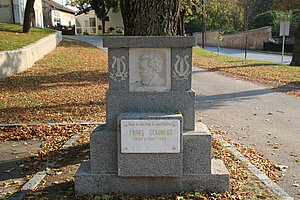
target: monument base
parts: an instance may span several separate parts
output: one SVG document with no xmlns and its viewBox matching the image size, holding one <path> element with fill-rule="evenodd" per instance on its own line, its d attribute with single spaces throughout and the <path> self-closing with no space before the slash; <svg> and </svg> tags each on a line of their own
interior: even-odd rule
<svg viewBox="0 0 300 200">
<path fill-rule="evenodd" d="M 111 193 L 116 194 L 133 194 L 139 196 L 159 196 L 165 194 L 169 194 L 181 191 L 193 191 L 196 189 L 200 189 L 205 192 L 223 192 L 229 189 L 229 175 L 227 170 L 222 161 L 213 159 L 211 163 L 212 174 L 186 174 L 180 177 L 121 177 L 116 174 L 91 174 L 90 165 L 89 160 L 81 165 L 75 175 L 75 191 L 77 196 L 82 196 L 90 194 L 98 195 Z"/>
<path fill-rule="evenodd" d="M 217 160 L 211 159 L 211 135 L 205 125 L 197 122 L 195 131 L 183 131 L 182 137 L 183 143 L 181 162 L 174 158 L 170 159 L 164 154 L 135 154 L 127 155 L 126 159 L 123 159 L 123 155 L 119 153 L 116 147 L 120 141 L 118 142 L 117 130 L 108 130 L 103 127 L 98 127 L 91 135 L 91 155 L 90 160 L 82 164 L 75 175 L 75 189 L 76 195 L 81 196 L 91 194 L 101 194 L 114 193 L 133 194 L 139 196 L 157 196 L 182 191 L 193 191 L 196 189 L 200 189 L 205 192 L 223 192 L 229 189 L 229 174 L 225 166 L 221 160 Z M 159 176 L 155 173 L 146 167 L 155 164 L 154 169 L 160 172 Z M 130 171 L 123 170 L 128 167 L 124 167 L 124 163 L 135 163 L 129 166 Z M 144 172 L 145 173 L 133 173 L 132 170 Z M 178 169 L 183 170 L 175 175 Z"/>
</svg>

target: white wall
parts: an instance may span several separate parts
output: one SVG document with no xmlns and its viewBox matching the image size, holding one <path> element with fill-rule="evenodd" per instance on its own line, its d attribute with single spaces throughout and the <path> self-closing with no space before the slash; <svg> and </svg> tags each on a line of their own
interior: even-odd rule
<svg viewBox="0 0 300 200">
<path fill-rule="evenodd" d="M 1 51 L 0 54 L 0 78 L 11 76 L 24 71 L 31 67 L 38 60 L 42 58 L 47 54 L 53 51 L 60 42 L 62 38 L 61 33 L 62 32 L 57 32 L 53 34 L 44 38 L 33 44 L 18 50 L 8 51 Z"/>
<path fill-rule="evenodd" d="M 23 25 L 25 11 L 26 5 L 26 0 L 13 0 L 14 15 L 15 23 L 18 24 Z M 34 6 L 35 14 L 35 22 L 34 26 L 43 28 L 44 26 L 43 21 L 42 4 L 42 0 L 35 0 Z M 12 23 L 13 23 L 13 21 L 9 22 Z M 1 14 L 2 16 L 2 13 Z"/>
<path fill-rule="evenodd" d="M 96 18 L 96 16 L 94 10 L 92 10 L 87 13 L 88 14 L 82 14 L 75 17 L 76 21 L 75 30 L 77 31 L 74 33 L 78 34 L 82 34 L 86 32 L 90 34 L 97 34 L 98 32 L 98 24 L 97 19 L 96 21 L 96 25 L 94 27 L 90 27 L 90 23 L 89 19 L 91 18 L 96 19 Z"/>
<path fill-rule="evenodd" d="M 18 24 L 23 25 L 24 16 L 26 3 L 26 0 L 25 1 L 23 0 L 13 0 L 14 14 L 15 23 Z"/>
<path fill-rule="evenodd" d="M 0 0 L 0 22 L 5 23 L 13 23 L 13 19 L 12 10 L 11 0 Z"/>
<path fill-rule="evenodd" d="M 66 26 L 71 26 L 75 25 L 75 15 L 70 13 L 68 13 L 58 10 L 52 10 L 51 12 L 52 20 L 52 24 L 55 26 L 57 26 L 59 22 L 61 24 L 59 25 Z M 57 21 L 59 20 L 60 22 Z"/>
<path fill-rule="evenodd" d="M 101 32 L 103 31 L 98 29 L 99 25 L 102 26 L 102 22 L 96 17 L 95 12 L 96 11 L 92 10 L 87 13 L 88 14 L 83 14 L 76 16 L 76 23 L 75 34 L 79 34 L 78 35 L 82 34 L 86 32 L 89 34 L 94 34 L 103 33 Z M 105 28 L 106 33 L 110 27 L 112 27 L 116 29 L 124 28 L 123 21 L 121 14 L 121 12 L 115 13 L 110 10 L 108 14 L 109 20 L 110 21 L 106 21 Z M 90 18 L 92 18 L 96 19 L 96 26 L 92 27 L 90 25 Z M 116 30 L 112 31 L 115 32 Z"/>
<path fill-rule="evenodd" d="M 112 27 L 116 29 L 116 27 L 123 27 L 124 29 L 122 14 L 121 16 L 121 12 L 116 13 L 111 10 L 110 10 L 108 14 L 109 18 L 109 21 L 107 21 L 105 27 L 106 25 L 106 30 L 107 32 L 108 28 Z M 101 20 L 100 23 L 101 25 Z"/>
<path fill-rule="evenodd" d="M 42 0 L 35 0 L 34 8 L 35 12 L 35 25 L 36 27 L 40 27 L 42 28 L 44 27 L 43 20 L 43 15 L 42 4 Z"/>
</svg>

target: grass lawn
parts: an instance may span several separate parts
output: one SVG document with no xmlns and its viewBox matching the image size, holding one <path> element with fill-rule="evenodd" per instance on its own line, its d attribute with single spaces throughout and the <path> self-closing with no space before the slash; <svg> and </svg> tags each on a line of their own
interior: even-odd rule
<svg viewBox="0 0 300 200">
<path fill-rule="evenodd" d="M 38 28 L 32 27 L 29 34 L 27 33 L 22 33 L 22 30 L 23 26 L 12 24 L 0 23 L 0 51 L 16 50 L 22 48 L 39 40 L 53 33 L 53 31 L 45 29 Z"/>
<path fill-rule="evenodd" d="M 285 91 L 290 91 L 290 93 L 295 95 L 300 96 L 300 67 L 295 67 L 273 63 L 258 61 L 254 61 L 229 57 L 210 52 L 202 49 L 196 46 L 193 51 L 193 66 L 203 68 L 211 71 L 223 73 L 223 74 L 240 78 L 256 82 L 273 86 L 274 88 L 281 89 Z"/>
<path fill-rule="evenodd" d="M 67 39 L 63 39 L 61 43 L 54 51 L 35 63 L 35 65 L 23 73 L 11 77 L 0 79 L 0 123 L 15 123 L 38 122 L 72 122 L 95 121 L 105 121 L 105 93 L 108 87 L 107 70 L 107 54 L 92 46 L 82 42 Z"/>
<path fill-rule="evenodd" d="M 100 33 L 102 34 L 97 34 L 97 36 L 124 36 L 124 34 L 122 33 Z"/>
</svg>

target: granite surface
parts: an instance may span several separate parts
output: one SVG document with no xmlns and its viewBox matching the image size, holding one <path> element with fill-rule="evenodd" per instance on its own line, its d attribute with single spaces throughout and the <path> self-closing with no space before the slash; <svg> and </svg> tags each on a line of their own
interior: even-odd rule
<svg viewBox="0 0 300 200">
<path fill-rule="evenodd" d="M 112 49 L 108 49 L 108 66 L 109 73 L 108 71 L 109 81 L 109 89 L 114 90 L 129 90 L 129 49 L 127 48 L 114 48 Z"/>
<path fill-rule="evenodd" d="M 102 130 L 97 128 L 91 135 L 90 138 L 90 158 L 91 172 L 94 174 L 98 174 L 103 173 L 101 174 L 112 173 L 117 173 L 117 168 L 118 164 L 117 159 L 117 135 L 116 131 L 104 130 L 106 129 Z"/>
<path fill-rule="evenodd" d="M 196 38 L 193 36 L 140 36 L 120 36 L 118 37 L 103 37 L 103 46 L 105 47 L 114 48 L 139 47 L 143 48 L 152 47 L 158 48 L 163 47 L 189 47 L 196 46 Z"/>
<path fill-rule="evenodd" d="M 132 92 L 120 91 L 108 90 L 106 98 L 107 102 L 106 109 L 106 128 L 112 130 L 116 130 L 117 126 L 117 118 L 120 114 L 129 112 L 140 113 L 172 113 L 174 114 L 179 113 L 183 115 L 183 130 L 194 130 L 195 126 L 195 117 L 194 104 L 195 94 L 193 90 L 185 91 L 180 91 L 164 92 L 160 93 L 156 92 L 155 93 L 149 92 Z"/>
<path fill-rule="evenodd" d="M 171 70 L 171 86 L 172 90 L 190 90 L 191 88 L 191 84 L 192 64 L 192 48 L 172 48 L 171 53 L 171 61 L 172 65 Z"/>
<path fill-rule="evenodd" d="M 182 176 L 183 172 L 183 149 L 182 142 L 183 144 L 182 135 L 182 125 L 180 128 L 180 153 L 121 153 L 121 133 L 120 126 L 121 120 L 134 120 L 138 119 L 159 120 L 170 120 L 168 119 L 179 120 L 181 123 L 183 118 L 181 114 L 177 114 L 153 113 L 141 113 L 143 114 L 135 113 L 124 113 L 118 116 L 118 122 L 118 175 L 123 177 L 125 176 L 132 177 L 136 176 L 143 177 L 164 177 L 162 176 L 177 177 Z"/>
<path fill-rule="evenodd" d="M 229 174 L 224 164 L 219 160 L 212 160 L 212 174 L 200 174 L 184 175 L 180 177 L 162 177 L 158 178 L 142 177 L 121 177 L 116 174 L 91 174 L 90 169 L 89 162 L 83 163 L 75 174 L 75 193 L 79 196 L 90 194 L 95 194 L 95 195 L 112 193 L 117 194 L 132 194 L 140 196 L 156 196 L 173 193 L 180 191 L 193 191 L 196 189 L 200 189 L 205 192 L 223 192 L 229 189 Z"/>
</svg>

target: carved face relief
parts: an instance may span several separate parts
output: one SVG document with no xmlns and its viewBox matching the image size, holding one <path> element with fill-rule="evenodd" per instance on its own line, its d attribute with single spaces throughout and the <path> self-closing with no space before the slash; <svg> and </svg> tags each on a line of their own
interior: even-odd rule
<svg viewBox="0 0 300 200">
<path fill-rule="evenodd" d="M 129 90 L 133 92 L 159 92 L 170 91 L 171 87 L 171 78 L 170 72 L 171 68 L 170 64 L 171 56 L 170 57 L 171 51 L 167 48 L 157 48 L 159 49 L 151 48 L 133 48 L 129 50 Z"/>
</svg>

